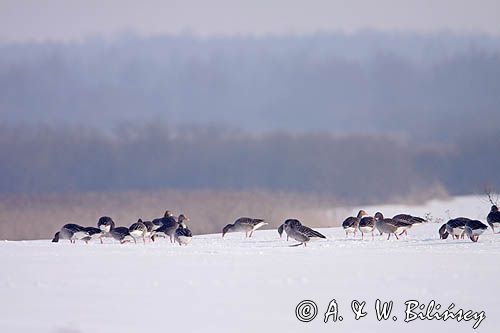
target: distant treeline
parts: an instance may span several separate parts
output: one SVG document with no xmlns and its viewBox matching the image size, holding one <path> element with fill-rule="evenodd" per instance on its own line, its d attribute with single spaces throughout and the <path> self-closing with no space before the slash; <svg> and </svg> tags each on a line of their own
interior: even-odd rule
<svg viewBox="0 0 500 333">
<path fill-rule="evenodd" d="M 308 36 L 252 37 L 215 37 L 199 38 L 185 35 L 144 38 L 131 36 L 110 40 L 91 39 L 78 43 L 50 43 L 0 44 L 0 120 L 16 123 L 83 124 L 107 129 L 123 121 L 146 121 L 160 119 L 174 126 L 185 123 L 203 125 L 220 125 L 242 128 L 251 132 L 284 131 L 386 132 L 397 133 L 422 141 L 445 140 L 452 142 L 465 134 L 497 131 L 500 120 L 500 38 L 477 35 L 394 33 L 365 32 L 354 34 L 317 34 Z"/>
<path fill-rule="evenodd" d="M 260 189 L 283 191 L 323 193 L 349 201 L 378 202 L 410 195 L 427 196 L 436 191 L 457 194 L 474 192 L 489 184 L 500 187 L 500 136 L 463 134 L 455 144 L 421 144 L 396 137 L 372 134 L 333 135 L 329 133 L 298 134 L 286 133 L 250 134 L 246 132 L 203 127 L 195 128 L 169 127 L 160 123 L 141 126 L 125 126 L 109 131 L 84 128 L 16 127 L 0 126 L 0 151 L 2 158 L 0 165 L 0 189 L 2 193 L 85 191 L 104 191 L 182 189 L 219 189 L 223 190 Z"/>
</svg>

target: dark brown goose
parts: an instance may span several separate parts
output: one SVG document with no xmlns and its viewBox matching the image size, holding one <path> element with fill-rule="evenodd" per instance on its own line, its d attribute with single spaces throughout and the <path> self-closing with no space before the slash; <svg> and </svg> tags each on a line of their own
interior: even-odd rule
<svg viewBox="0 0 500 333">
<path fill-rule="evenodd" d="M 463 217 L 453 219 L 449 220 L 446 224 L 446 230 L 452 237 L 454 239 L 464 238 L 465 226 L 465 224 L 471 219 Z"/>
<path fill-rule="evenodd" d="M 479 237 L 488 227 L 487 225 L 477 220 L 471 220 L 466 222 L 465 227 L 465 233 L 473 242 L 477 242 L 479 238 Z"/>
<path fill-rule="evenodd" d="M 343 221 L 342 226 L 344 229 L 347 238 L 349 233 L 353 233 L 355 238 L 356 232 L 357 232 L 360 220 L 362 217 L 367 215 L 367 214 L 364 210 L 360 210 L 355 218 L 352 216 L 347 218 Z"/>
<path fill-rule="evenodd" d="M 358 228 L 362 235 L 362 239 L 364 239 L 364 234 L 367 233 L 371 233 L 372 237 L 372 241 L 374 238 L 374 232 L 376 221 L 377 220 L 373 217 L 367 216 L 363 217 L 362 217 L 359 223 Z"/>
<path fill-rule="evenodd" d="M 492 229 L 493 233 L 495 233 L 495 228 L 500 228 L 500 213 L 498 208 L 496 205 L 492 205 L 490 212 L 487 217 L 487 221 L 490 226 Z M 500 231 L 498 232 L 499 234 L 500 232 Z"/>
</svg>

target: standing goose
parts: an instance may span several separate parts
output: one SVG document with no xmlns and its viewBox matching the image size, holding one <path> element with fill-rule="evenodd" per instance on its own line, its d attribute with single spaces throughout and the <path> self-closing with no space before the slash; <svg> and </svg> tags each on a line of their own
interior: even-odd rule
<svg viewBox="0 0 500 333">
<path fill-rule="evenodd" d="M 471 220 L 466 222 L 465 227 L 465 233 L 473 242 L 477 242 L 479 238 L 479 237 L 488 227 L 487 225 L 477 220 Z"/>
<path fill-rule="evenodd" d="M 446 230 L 452 237 L 454 239 L 464 238 L 465 226 L 465 225 L 470 219 L 463 217 L 453 219 L 449 220 L 446 224 Z"/>
<path fill-rule="evenodd" d="M 101 244 L 103 243 L 102 236 L 103 238 L 104 233 L 101 229 L 93 227 L 84 227 L 83 230 L 87 232 L 89 236 L 82 239 L 83 240 L 87 243 L 92 240 L 99 239 Z"/>
<path fill-rule="evenodd" d="M 287 228 L 285 227 L 290 224 L 301 224 L 301 222 L 299 220 L 295 219 L 288 219 L 278 227 L 278 232 L 281 238 L 284 231 L 287 235 L 286 241 L 287 240 L 288 242 L 289 238 L 288 232 L 286 232 Z"/>
<path fill-rule="evenodd" d="M 110 233 L 113 238 L 123 244 L 127 242 L 135 241 L 135 239 L 131 236 L 129 232 L 129 228 L 125 227 L 118 227 L 111 229 Z"/>
<path fill-rule="evenodd" d="M 165 218 L 172 217 L 173 219 L 173 215 L 171 211 L 170 210 L 166 210 L 163 217 L 154 219 L 153 218 L 152 223 L 153 223 L 155 227 L 153 228 L 156 230 L 162 226 L 163 224 L 163 219 Z"/>
<path fill-rule="evenodd" d="M 153 221 L 143 221 L 143 223 L 146 227 L 145 238 L 153 240 L 153 237 L 155 233 L 155 225 L 151 222 Z"/>
<path fill-rule="evenodd" d="M 70 223 L 63 226 L 60 231 L 59 231 L 55 234 L 53 239 L 52 242 L 57 242 L 61 239 L 66 239 L 70 241 L 70 243 L 75 243 L 77 239 L 78 240 L 81 240 L 87 238 L 85 237 L 89 237 L 89 233 L 85 231 L 83 227 L 79 225 Z"/>
<path fill-rule="evenodd" d="M 224 237 L 226 233 L 231 232 L 245 232 L 247 238 L 252 236 L 253 232 L 263 226 L 268 224 L 262 219 L 257 219 L 246 217 L 241 217 L 236 220 L 233 224 L 229 224 L 224 227 L 222 231 L 222 237 Z"/>
<path fill-rule="evenodd" d="M 363 216 L 359 222 L 359 226 L 358 227 L 362 235 L 362 239 L 364 239 L 364 233 L 371 233 L 372 237 L 372 241 L 374 238 L 374 232 L 376 220 L 374 217 L 366 216 L 364 218 Z"/>
<path fill-rule="evenodd" d="M 419 225 L 425 223 L 426 221 L 425 219 L 420 217 L 414 216 L 407 214 L 398 214 L 393 217 L 393 219 L 398 220 L 400 220 L 412 225 L 413 226 Z"/>
<path fill-rule="evenodd" d="M 100 217 L 97 223 L 97 227 L 101 230 L 106 234 L 107 234 L 115 227 L 115 223 L 112 219 L 112 218 L 107 216 L 104 216 Z"/>
<path fill-rule="evenodd" d="M 190 242 L 192 238 L 192 234 L 190 230 L 183 224 L 179 223 L 179 225 L 175 232 L 175 241 L 177 241 L 178 242 L 180 246 L 185 245 L 186 245 Z"/>
<path fill-rule="evenodd" d="M 298 220 L 296 219 L 287 219 L 278 229 L 278 233 L 279 233 L 281 238 L 281 236 L 284 231 L 287 235 L 287 242 L 290 236 L 289 233 L 292 227 L 296 227 L 303 224 Z M 313 237 L 326 238 L 322 234 L 311 229 L 314 232 L 312 232 L 307 235 L 311 238 Z"/>
<path fill-rule="evenodd" d="M 281 239 L 284 229 L 284 224 L 281 224 L 278 228 L 277 230 L 279 234 L 279 235 Z M 287 242 L 288 240 L 288 234 L 287 236 Z"/>
<path fill-rule="evenodd" d="M 309 242 L 311 238 L 316 237 L 325 239 L 326 237 L 320 233 L 306 226 L 302 225 L 300 221 L 296 219 L 288 219 L 283 223 L 284 229 L 287 234 L 287 236 L 300 242 L 301 243 L 291 246 L 297 246 L 304 245 L 305 248 L 308 241 Z"/>
<path fill-rule="evenodd" d="M 396 220 L 388 218 L 384 218 L 383 214 L 378 211 L 375 215 L 376 223 L 375 225 L 381 234 L 385 233 L 389 234 L 387 239 L 388 241 L 393 233 L 397 240 L 399 239 L 398 234 L 402 233 L 412 225 L 410 225 L 400 220 Z"/>
<path fill-rule="evenodd" d="M 183 226 L 187 225 L 183 222 L 185 221 L 189 221 L 189 219 L 183 214 L 179 215 L 179 221 L 178 223 L 172 215 L 167 216 L 168 210 L 165 214 L 166 216 L 161 219 L 162 226 L 157 229 L 156 228 L 155 237 L 169 237 L 170 239 L 170 243 L 173 243 L 174 241 L 175 232 L 179 226 L 181 222 Z"/>
<path fill-rule="evenodd" d="M 447 225 L 446 223 L 442 225 L 439 230 L 440 239 L 448 239 L 446 238 L 450 235 L 449 234 L 446 227 Z"/>
<path fill-rule="evenodd" d="M 346 234 L 346 238 L 347 238 L 349 233 L 353 233 L 355 238 L 356 232 L 358 228 L 360 220 L 362 217 L 367 215 L 367 214 L 364 210 L 360 210 L 357 215 L 357 217 L 349 216 L 351 217 L 346 218 L 342 224 L 342 226 L 344 229 Z"/>
<path fill-rule="evenodd" d="M 495 228 L 500 228 L 500 213 L 498 208 L 496 205 L 492 205 L 490 212 L 487 217 L 487 221 L 490 226 L 492 229 L 493 233 L 495 233 Z M 500 232 L 500 231 L 498 232 L 499 234 Z"/>
<path fill-rule="evenodd" d="M 129 228 L 129 232 L 130 234 L 134 239 L 135 244 L 137 238 L 142 238 L 143 240 L 144 245 L 145 243 L 145 235 L 147 231 L 147 227 L 145 225 L 142 221 L 142 219 L 137 219 L 139 220 L 135 223 L 133 223 Z"/>
</svg>

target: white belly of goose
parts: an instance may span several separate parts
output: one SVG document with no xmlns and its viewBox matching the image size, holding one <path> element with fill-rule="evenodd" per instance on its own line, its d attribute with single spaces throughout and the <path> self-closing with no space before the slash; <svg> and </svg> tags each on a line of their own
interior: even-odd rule
<svg viewBox="0 0 500 333">
<path fill-rule="evenodd" d="M 344 229 L 346 232 L 350 233 L 354 233 L 356 230 L 356 228 L 352 227 L 348 227 Z"/>
<path fill-rule="evenodd" d="M 372 232 L 373 231 L 373 227 L 364 226 L 359 228 L 361 232 L 366 233 Z"/>
<path fill-rule="evenodd" d="M 260 222 L 253 227 L 253 231 L 257 230 L 258 229 L 267 224 L 266 222 Z"/>
<path fill-rule="evenodd" d="M 180 241 L 183 244 L 187 244 L 191 241 L 192 237 L 180 236 L 178 236 L 179 243 Z"/>
<path fill-rule="evenodd" d="M 485 229 L 470 229 L 469 227 L 470 232 L 472 235 L 476 235 L 478 236 L 484 233 Z"/>
<path fill-rule="evenodd" d="M 100 230 L 101 230 L 106 233 L 109 233 L 111 228 L 111 226 L 105 225 L 101 225 L 99 226 Z"/>
<path fill-rule="evenodd" d="M 75 239 L 81 240 L 82 239 L 89 236 L 90 235 L 86 232 L 82 231 L 79 231 L 75 232 L 72 238 Z"/>
<path fill-rule="evenodd" d="M 135 238 L 141 237 L 145 234 L 141 231 L 139 230 L 134 230 L 129 233 Z"/>
<path fill-rule="evenodd" d="M 462 228 L 454 228 L 453 227 L 452 232 L 451 234 L 455 236 L 460 236 L 464 233 L 464 229 Z"/>
</svg>

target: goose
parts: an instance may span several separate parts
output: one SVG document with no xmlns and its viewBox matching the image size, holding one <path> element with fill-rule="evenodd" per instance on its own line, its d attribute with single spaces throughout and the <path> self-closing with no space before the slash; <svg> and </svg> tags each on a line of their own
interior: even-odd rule
<svg viewBox="0 0 500 333">
<path fill-rule="evenodd" d="M 154 219 L 151 221 L 154 225 L 155 226 L 154 230 L 156 230 L 162 226 L 163 224 L 163 220 L 164 218 L 168 218 L 170 217 L 174 218 L 172 213 L 170 210 L 166 210 L 163 217 Z"/>
<path fill-rule="evenodd" d="M 279 232 L 281 238 L 283 232 L 287 233 L 287 242 L 289 238 L 290 237 L 288 233 L 290 226 L 295 226 L 302 225 L 302 224 L 299 220 L 295 219 L 286 219 L 284 223 L 279 226 L 278 230 L 278 234 Z M 309 234 L 309 237 L 317 237 L 324 238 L 324 236 L 318 232 L 314 232 L 314 233 Z"/>
<path fill-rule="evenodd" d="M 82 239 L 83 240 L 87 243 L 92 240 L 99 239 L 101 244 L 103 243 L 102 236 L 103 238 L 104 233 L 101 229 L 93 227 L 84 227 L 83 230 L 87 232 L 89 236 Z"/>
<path fill-rule="evenodd" d="M 115 227 L 115 223 L 110 216 L 103 216 L 101 217 L 100 217 L 97 223 L 97 227 L 101 230 L 106 234 L 107 234 Z"/>
<path fill-rule="evenodd" d="M 393 217 L 393 219 L 397 220 L 401 220 L 413 226 L 419 225 L 425 223 L 426 221 L 425 219 L 420 217 L 414 216 L 407 214 L 398 214 Z"/>
<path fill-rule="evenodd" d="M 116 240 L 117 240 L 122 244 L 129 242 L 135 241 L 134 237 L 131 236 L 129 232 L 129 228 L 125 227 L 118 227 L 111 229 L 110 233 L 112 237 Z"/>
<path fill-rule="evenodd" d="M 170 243 L 174 242 L 175 231 L 179 227 L 179 223 L 181 223 L 185 226 L 184 220 L 185 221 L 189 221 L 189 220 L 184 214 L 180 214 L 182 215 L 179 215 L 180 222 L 177 222 L 173 216 L 171 215 L 166 216 L 162 218 L 161 220 L 162 226 L 157 229 L 156 230 L 154 237 L 162 237 L 166 238 L 169 237 L 170 239 Z M 167 215 L 168 210 L 165 214 L 166 215 Z"/>
<path fill-rule="evenodd" d="M 155 225 L 151 222 L 153 221 L 143 221 L 143 223 L 146 227 L 146 231 L 145 236 L 146 239 L 150 239 L 153 240 L 153 237 L 155 233 Z"/>
<path fill-rule="evenodd" d="M 384 218 L 383 214 L 378 211 L 375 215 L 376 222 L 375 225 L 381 234 L 385 233 L 389 234 L 387 240 L 389 240 L 392 233 L 399 240 L 398 234 L 402 233 L 412 225 L 410 225 L 400 220 L 396 220 L 388 218 Z"/>
<path fill-rule="evenodd" d="M 179 224 L 179 225 L 175 232 L 175 239 L 179 244 L 180 246 L 185 245 L 186 245 L 190 242 L 192 238 L 192 234 L 190 230 L 185 226 L 183 224 Z"/>
<path fill-rule="evenodd" d="M 479 237 L 488 227 L 487 225 L 477 220 L 471 220 L 466 222 L 465 227 L 465 233 L 473 242 L 477 242 L 479 238 Z"/>
<path fill-rule="evenodd" d="M 362 239 L 364 239 L 364 233 L 371 233 L 372 237 L 372 241 L 374 238 L 374 232 L 376 220 L 374 217 L 366 216 L 360 219 L 358 227 L 362 235 Z"/>
<path fill-rule="evenodd" d="M 439 230 L 440 239 L 448 239 L 446 238 L 450 235 L 449 234 L 446 227 L 447 225 L 446 223 L 442 225 Z"/>
<path fill-rule="evenodd" d="M 490 226 L 492 229 L 493 233 L 495 233 L 495 228 L 500 228 L 500 213 L 498 208 L 496 205 L 492 205 L 490 212 L 487 217 L 487 221 Z M 500 232 L 500 231 L 498 232 L 499 234 Z"/>
<path fill-rule="evenodd" d="M 302 223 L 298 220 L 294 219 L 288 219 L 278 227 L 278 232 L 281 238 L 283 233 L 285 230 L 285 225 L 289 223 L 296 223 L 300 224 Z M 287 242 L 289 240 L 289 236 L 288 233 L 284 232 L 287 234 L 287 239 L 286 237 Z"/>
<path fill-rule="evenodd" d="M 284 229 L 284 224 L 281 224 L 278 228 L 277 230 L 279 234 L 279 235 L 281 239 Z M 287 242 L 288 240 L 288 234 L 287 236 Z"/>
<path fill-rule="evenodd" d="M 346 238 L 347 238 L 349 233 L 353 233 L 355 238 L 355 236 L 359 225 L 360 220 L 362 217 L 367 215 L 367 214 L 364 210 L 360 210 L 357 215 L 357 217 L 349 216 L 351 217 L 346 218 L 342 224 L 342 226 L 344 229 L 346 234 Z"/>
<path fill-rule="evenodd" d="M 326 239 L 324 235 L 308 227 L 303 225 L 299 220 L 295 219 L 287 219 L 283 224 L 284 230 L 287 234 L 287 236 L 300 242 L 301 243 L 291 246 L 298 246 L 303 245 L 306 247 L 311 238 L 316 237 Z"/>
<path fill-rule="evenodd" d="M 269 223 L 264 222 L 264 219 L 257 219 L 246 217 L 239 217 L 233 224 L 229 224 L 224 227 L 222 231 L 222 237 L 224 237 L 226 233 L 231 232 L 245 232 L 246 238 L 251 237 L 254 231 Z"/>
<path fill-rule="evenodd" d="M 453 219 L 449 220 L 446 224 L 446 230 L 452 237 L 454 239 L 464 238 L 465 225 L 470 219 L 463 217 Z"/>
<path fill-rule="evenodd" d="M 71 223 L 65 225 L 55 234 L 53 240 L 52 238 L 52 242 L 57 242 L 61 239 L 66 239 L 70 241 L 70 243 L 75 243 L 77 239 L 78 240 L 81 240 L 87 237 L 90 237 L 88 232 L 83 229 L 85 228 L 81 226 L 76 224 Z"/>
<path fill-rule="evenodd" d="M 136 239 L 141 237 L 143 240 L 144 245 L 145 243 L 145 235 L 147 231 L 147 227 L 145 225 L 142 221 L 143 220 L 139 218 L 137 222 L 132 224 L 129 228 L 129 234 L 134 238 L 134 242 L 136 243 Z"/>
</svg>

